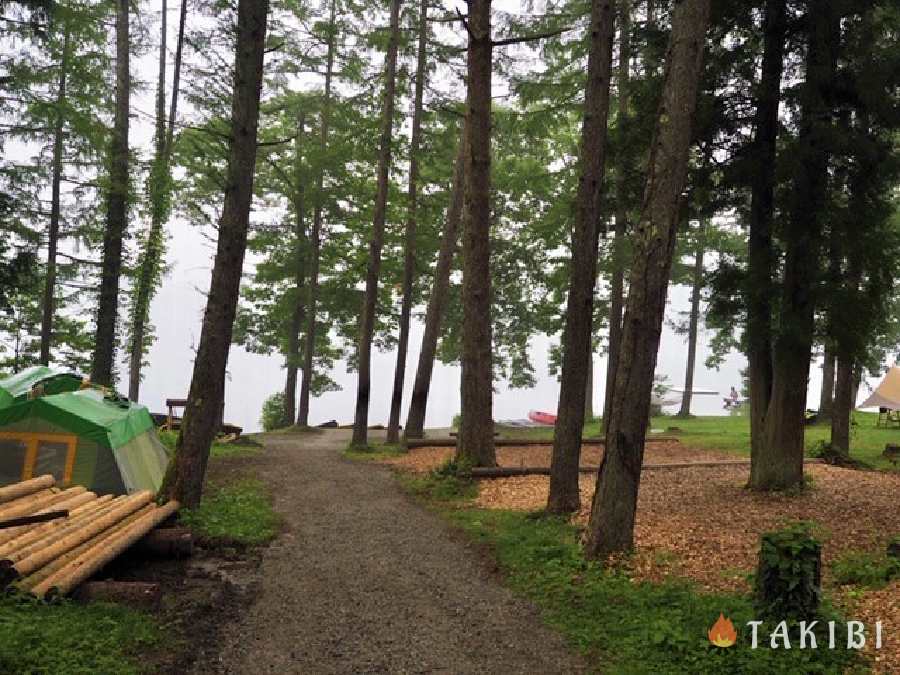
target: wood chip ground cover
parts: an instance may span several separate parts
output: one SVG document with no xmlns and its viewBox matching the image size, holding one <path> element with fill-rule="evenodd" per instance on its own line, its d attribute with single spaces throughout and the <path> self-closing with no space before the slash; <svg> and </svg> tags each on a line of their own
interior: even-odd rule
<svg viewBox="0 0 900 675">
<path fill-rule="evenodd" d="M 823 543 L 824 583 L 847 614 L 873 625 L 876 620 L 883 621 L 884 647 L 874 656 L 876 673 L 900 673 L 900 580 L 877 590 L 835 586 L 830 568 L 834 560 L 851 551 L 883 552 L 889 540 L 900 533 L 900 475 L 881 472 L 856 471 L 823 465 L 808 465 L 806 471 L 812 480 L 811 488 L 798 495 L 760 495 L 745 489 L 749 466 L 694 467 L 646 472 L 642 478 L 636 525 L 636 553 L 630 563 L 635 580 L 659 581 L 669 577 L 688 577 L 706 591 L 750 591 L 748 577 L 756 563 L 760 534 L 792 521 L 803 520 L 817 523 L 817 535 Z M 549 481 L 547 476 L 529 476 L 479 481 L 478 507 L 495 509 L 536 510 L 545 507 Z M 697 450 L 675 443 L 646 446 L 645 464 L 735 459 L 732 455 L 706 450 Z M 407 455 L 387 461 L 403 469 L 420 472 L 430 470 L 452 456 L 453 448 L 423 448 L 410 451 Z M 498 463 L 502 466 L 548 466 L 550 447 L 531 446 L 497 448 Z M 587 524 L 596 477 L 587 473 L 580 478 L 582 507 L 574 521 Z M 588 445 L 582 451 L 582 465 L 598 465 L 603 449 Z"/>
</svg>

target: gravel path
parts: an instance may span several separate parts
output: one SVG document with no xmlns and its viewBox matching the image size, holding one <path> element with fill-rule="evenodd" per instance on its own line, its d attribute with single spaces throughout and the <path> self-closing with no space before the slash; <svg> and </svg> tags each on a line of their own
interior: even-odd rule
<svg viewBox="0 0 900 675">
<path fill-rule="evenodd" d="M 368 463 L 345 460 L 339 453 L 349 440 L 349 431 L 268 438 L 257 472 L 274 489 L 276 510 L 285 518 L 285 532 L 265 551 L 259 573 L 257 601 L 225 628 L 221 652 L 215 662 L 197 663 L 197 672 L 257 673 L 583 673 L 585 664 L 568 649 L 560 636 L 543 626 L 535 609 L 502 587 L 478 555 L 451 533 L 441 519 L 412 502 L 399 491 L 389 469 Z"/>
</svg>

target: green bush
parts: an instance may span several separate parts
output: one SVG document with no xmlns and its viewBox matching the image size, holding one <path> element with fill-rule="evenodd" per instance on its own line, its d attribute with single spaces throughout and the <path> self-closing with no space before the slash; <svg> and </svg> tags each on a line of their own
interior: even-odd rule
<svg viewBox="0 0 900 675">
<path fill-rule="evenodd" d="M 284 392 L 278 392 L 268 397 L 263 403 L 260 422 L 264 431 L 271 431 L 291 425 L 293 421 L 285 419 L 284 408 Z"/>
<path fill-rule="evenodd" d="M 817 616 L 821 599 L 821 543 L 813 537 L 809 523 L 798 522 L 779 531 L 764 533 L 761 537 L 761 544 L 756 579 L 755 598 L 757 610 L 760 616 L 777 620 L 789 619 L 808 620 Z"/>
<path fill-rule="evenodd" d="M 852 551 L 834 561 L 833 568 L 836 583 L 843 585 L 856 585 L 870 587 L 879 587 L 896 577 L 900 576 L 900 560 L 887 555 L 878 555 L 871 553 L 859 551 Z"/>
</svg>

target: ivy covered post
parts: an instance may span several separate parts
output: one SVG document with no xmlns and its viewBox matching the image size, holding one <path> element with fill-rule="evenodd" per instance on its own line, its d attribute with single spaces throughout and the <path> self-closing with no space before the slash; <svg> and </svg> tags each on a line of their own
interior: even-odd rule
<svg viewBox="0 0 900 675">
<path fill-rule="evenodd" d="M 812 536 L 807 523 L 796 523 L 782 530 L 766 533 L 761 536 L 761 544 L 756 581 L 755 598 L 757 610 L 761 615 L 776 620 L 811 620 L 817 616 L 821 597 L 821 543 Z"/>
</svg>

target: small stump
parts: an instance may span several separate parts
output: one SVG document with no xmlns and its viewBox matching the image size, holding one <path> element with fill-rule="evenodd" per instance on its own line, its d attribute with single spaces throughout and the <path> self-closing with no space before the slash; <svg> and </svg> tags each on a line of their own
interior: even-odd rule
<svg viewBox="0 0 900 675">
<path fill-rule="evenodd" d="M 817 615 L 821 598 L 821 545 L 812 535 L 807 524 L 800 523 L 779 531 L 762 534 L 756 580 L 755 597 L 756 606 L 761 615 L 776 620 L 813 620 Z"/>
</svg>

